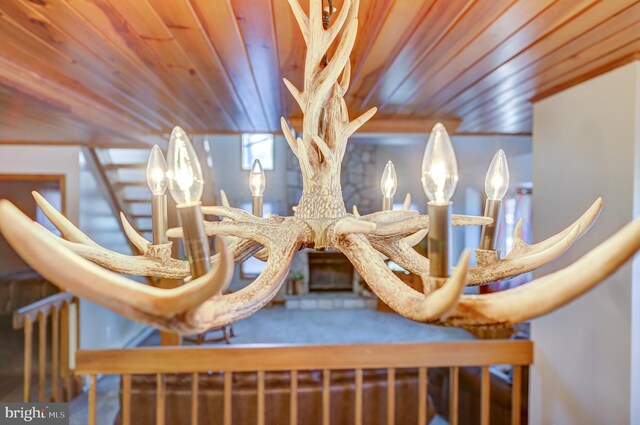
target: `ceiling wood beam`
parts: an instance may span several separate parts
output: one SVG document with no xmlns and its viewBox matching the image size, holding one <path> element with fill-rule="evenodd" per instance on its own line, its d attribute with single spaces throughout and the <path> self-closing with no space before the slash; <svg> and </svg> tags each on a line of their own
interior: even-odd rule
<svg viewBox="0 0 640 425">
<path fill-rule="evenodd" d="M 361 127 L 360 130 L 351 137 L 371 137 L 371 135 L 398 134 L 428 134 L 437 122 L 444 124 L 450 134 L 455 133 L 461 121 L 457 119 L 414 118 L 402 118 L 390 117 L 388 118 L 373 118 Z M 290 122 L 296 132 L 300 132 L 302 128 L 302 118 L 292 118 Z"/>
</svg>

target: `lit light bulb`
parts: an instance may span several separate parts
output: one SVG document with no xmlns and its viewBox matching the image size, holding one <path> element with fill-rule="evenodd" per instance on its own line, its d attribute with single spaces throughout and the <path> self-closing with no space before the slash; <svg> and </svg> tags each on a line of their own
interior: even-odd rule
<svg viewBox="0 0 640 425">
<path fill-rule="evenodd" d="M 395 195 L 397 188 L 397 177 L 394 165 L 392 161 L 388 161 L 384 169 L 381 179 L 381 189 L 382 193 L 385 198 L 391 198 Z"/>
<path fill-rule="evenodd" d="M 166 191 L 168 185 L 167 172 L 167 164 L 160 148 L 155 144 L 150 154 L 146 170 L 146 177 L 149 188 L 154 195 L 163 195 Z"/>
<path fill-rule="evenodd" d="M 203 192 L 204 182 L 202 171 L 197 155 L 188 137 L 182 128 L 176 126 L 173 130 L 171 134 L 167 160 L 169 167 L 168 175 L 169 179 L 169 189 L 173 198 L 178 205 L 186 205 L 199 202 Z"/>
<path fill-rule="evenodd" d="M 253 164 L 251 169 L 250 176 L 250 189 L 253 196 L 262 196 L 264 192 L 266 184 L 266 178 L 260 160 L 256 159 Z"/>
<path fill-rule="evenodd" d="M 506 193 L 509 185 L 509 173 L 507 160 L 504 152 L 501 148 L 493 158 L 486 175 L 485 182 L 485 191 L 488 198 L 492 200 L 502 200 Z"/>
<path fill-rule="evenodd" d="M 447 204 L 453 195 L 458 181 L 457 164 L 454 150 L 448 134 L 443 124 L 437 123 L 432 130 L 424 154 L 422 165 L 422 176 L 421 180 L 425 193 L 431 202 L 438 204 Z"/>
</svg>

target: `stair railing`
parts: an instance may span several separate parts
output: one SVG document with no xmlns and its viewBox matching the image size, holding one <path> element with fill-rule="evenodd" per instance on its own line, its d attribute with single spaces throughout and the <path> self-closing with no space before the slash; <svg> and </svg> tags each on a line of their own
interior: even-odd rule
<svg viewBox="0 0 640 425">
<path fill-rule="evenodd" d="M 23 329 L 24 335 L 24 381 L 23 402 L 31 402 L 31 393 L 33 354 L 34 324 L 38 329 L 38 375 L 39 389 L 37 401 L 42 402 L 51 401 L 55 402 L 68 401 L 72 398 L 75 392 L 75 384 L 73 366 L 77 344 L 78 326 L 77 313 L 78 299 L 68 292 L 61 292 L 35 302 L 16 311 L 13 316 L 13 328 L 17 330 Z M 51 353 L 50 393 L 46 390 L 47 376 L 47 353 L 49 349 Z M 48 347 L 47 329 L 49 320 L 51 324 L 51 348 Z"/>
</svg>

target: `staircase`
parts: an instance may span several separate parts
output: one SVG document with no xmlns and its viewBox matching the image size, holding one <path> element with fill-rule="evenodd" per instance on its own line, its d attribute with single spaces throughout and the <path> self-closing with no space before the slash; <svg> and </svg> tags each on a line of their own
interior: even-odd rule
<svg viewBox="0 0 640 425">
<path fill-rule="evenodd" d="M 105 148 L 103 149 L 93 149 L 98 163 L 110 188 L 116 207 L 125 214 L 126 218 L 136 231 L 148 240 L 152 240 L 151 193 L 146 182 L 146 168 L 150 149 L 133 149 Z"/>
</svg>

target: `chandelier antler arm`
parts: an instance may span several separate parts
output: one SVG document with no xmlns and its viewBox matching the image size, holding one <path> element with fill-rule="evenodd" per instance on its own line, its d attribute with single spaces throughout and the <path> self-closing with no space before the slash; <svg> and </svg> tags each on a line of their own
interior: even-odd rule
<svg viewBox="0 0 640 425">
<path fill-rule="evenodd" d="M 591 289 L 611 275 L 640 249 L 640 220 L 636 219 L 625 226 L 612 236 L 567 267 L 518 287 L 490 294 L 478 295 L 463 295 L 449 317 L 442 324 L 457 326 L 471 326 L 501 324 L 517 324 L 547 314 L 563 306 Z"/>
<path fill-rule="evenodd" d="M 187 313 L 184 318 L 188 329 L 171 329 L 183 333 L 196 333 L 203 332 L 213 327 L 217 327 L 229 324 L 247 317 L 260 309 L 273 299 L 286 279 L 291 268 L 294 256 L 304 242 L 310 239 L 310 229 L 302 221 L 294 219 L 288 219 L 283 225 L 264 228 L 262 236 L 265 246 L 269 251 L 269 257 L 264 269 L 255 281 L 237 292 L 211 298 L 198 307 Z"/>
<path fill-rule="evenodd" d="M 468 275 L 468 284 L 473 285 L 481 285 L 509 277 L 513 277 L 536 269 L 559 257 L 577 240 L 590 229 L 600 213 L 602 206 L 602 199 L 598 198 L 576 221 L 562 231 L 541 242 L 530 245 L 524 242 L 521 235 L 522 220 L 520 220 L 514 231 L 514 247 L 510 253 L 500 260 L 495 251 L 489 251 L 477 250 L 478 265 L 470 269 Z"/>
<path fill-rule="evenodd" d="M 0 200 L 0 229 L 7 240 L 26 262 L 54 285 L 70 291 L 76 295 L 109 308 L 132 319 L 141 320 L 149 315 L 165 317 L 170 317 L 201 304 L 230 282 L 233 272 L 233 260 L 223 241 L 216 243 L 220 256 L 217 266 L 205 275 L 181 287 L 170 289 L 160 289 L 129 279 L 109 271 L 80 257 L 55 241 L 51 234 L 30 219 L 8 201 Z"/>
<path fill-rule="evenodd" d="M 45 215 L 51 222 L 61 233 L 64 238 L 70 241 L 95 246 L 99 246 L 98 244 L 81 231 L 63 215 L 56 210 L 45 198 L 36 191 L 31 191 L 32 195 L 37 203 L 40 207 Z"/>
<path fill-rule="evenodd" d="M 120 212 L 120 217 L 122 225 L 126 235 L 129 240 L 136 248 L 141 254 L 146 255 L 152 242 L 149 241 L 138 233 L 129 222 L 123 212 Z"/>
<path fill-rule="evenodd" d="M 420 231 L 429 229 L 429 217 L 426 215 L 419 215 L 405 218 L 391 222 L 385 222 L 378 224 L 376 231 L 374 232 L 377 236 L 388 237 L 407 237 Z M 490 225 L 493 221 L 490 217 L 460 215 L 454 214 L 452 217 L 452 226 Z"/>
<path fill-rule="evenodd" d="M 351 234 L 343 236 L 333 234 L 332 240 L 338 250 L 344 253 L 370 287 L 380 298 L 383 302 L 403 316 L 419 322 L 426 322 L 438 319 L 447 315 L 455 305 L 465 285 L 465 276 L 469 255 L 468 251 L 463 252 L 457 269 L 449 279 L 436 279 L 423 275 L 422 279 L 425 288 L 439 287 L 428 295 L 421 294 L 401 281 L 378 256 L 377 252 L 370 244 L 364 235 Z"/>
<path fill-rule="evenodd" d="M 504 259 L 516 258 L 530 253 L 543 251 L 547 249 L 552 245 L 565 238 L 567 234 L 571 233 L 576 226 L 579 230 L 577 238 L 579 238 L 589 230 L 596 220 L 601 212 L 603 203 L 602 198 L 597 198 L 591 206 L 573 223 L 562 231 L 554 235 L 539 243 L 531 245 L 527 244 L 523 239 L 521 233 L 524 219 L 520 219 L 515 227 L 514 232 L 513 247 L 511 251 Z"/>
<path fill-rule="evenodd" d="M 129 224 L 121 212 L 121 217 L 126 230 L 128 225 L 130 229 L 127 235 L 131 240 L 136 240 L 136 247 L 142 251 L 143 255 L 126 255 L 104 248 L 93 241 L 58 211 L 41 195 L 34 193 L 34 198 L 43 211 L 45 215 L 63 235 L 72 235 L 71 240 L 54 236 L 47 229 L 46 233 L 57 243 L 63 246 L 85 259 L 93 262 L 115 272 L 127 275 L 164 278 L 171 279 L 182 279 L 188 276 L 190 272 L 188 262 L 171 258 L 171 244 L 153 245 L 137 233 Z M 226 235 L 225 240 L 236 262 L 242 261 L 255 252 L 260 247 L 257 243 L 247 239 L 242 239 Z M 217 254 L 211 257 L 211 262 L 214 268 L 218 261 Z M 142 241 L 148 242 L 146 248 L 141 250 Z M 139 238 L 135 239 L 136 234 Z"/>
</svg>

